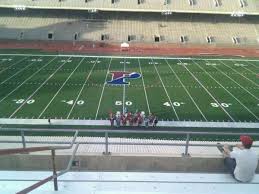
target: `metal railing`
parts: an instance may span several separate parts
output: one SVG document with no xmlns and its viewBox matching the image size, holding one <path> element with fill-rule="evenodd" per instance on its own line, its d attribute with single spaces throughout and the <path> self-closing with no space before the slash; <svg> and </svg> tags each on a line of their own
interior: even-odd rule
<svg viewBox="0 0 259 194">
<path fill-rule="evenodd" d="M 226 137 L 244 135 L 259 136 L 259 131 L 256 133 L 246 133 L 224 132 L 206 132 L 184 131 L 171 131 L 169 127 L 162 130 L 145 130 L 142 128 L 131 130 L 124 129 L 126 130 L 118 129 L 114 130 L 104 129 L 77 129 L 77 131 L 84 132 L 92 132 L 101 134 L 101 136 L 105 138 L 103 142 L 87 141 L 76 141 L 73 143 L 84 144 L 89 144 L 96 145 L 98 144 L 105 145 L 105 149 L 103 153 L 105 155 L 111 154 L 109 151 L 109 145 L 141 145 L 148 146 L 146 145 L 155 146 L 155 145 L 162 146 L 180 146 L 185 147 L 184 152 L 181 156 L 189 156 L 189 147 L 191 146 L 196 147 L 194 146 L 214 147 L 218 146 L 217 144 L 207 143 L 190 143 L 191 138 L 196 135 L 209 136 L 213 135 L 218 136 L 222 136 Z M 110 135 L 115 133 L 120 134 L 145 134 L 160 135 L 164 134 L 169 135 L 184 135 L 183 143 L 149 143 L 145 142 L 141 143 L 127 142 L 110 142 L 109 139 Z M 34 144 L 67 144 L 71 142 L 59 141 L 27 141 L 25 137 L 25 132 L 51 132 L 47 129 L 8 129 L 14 131 L 21 131 L 21 141 L 11 141 L 5 140 L 0 141 L 0 143 L 21 143 L 25 149 L 27 143 Z M 70 129 L 51 129 L 52 132 L 71 132 L 76 130 Z M 259 147 L 259 145 L 255 145 L 252 147 Z"/>
<path fill-rule="evenodd" d="M 0 155 L 4 155 L 28 153 L 32 152 L 45 151 L 50 150 L 51 152 L 51 156 L 53 173 L 52 175 L 28 187 L 21 191 L 17 192 L 17 194 L 25 194 L 30 192 L 50 181 L 53 180 L 54 186 L 54 190 L 57 191 L 58 189 L 58 182 L 57 178 L 62 175 L 69 171 L 71 169 L 72 163 L 75 157 L 75 155 L 79 146 L 79 143 L 75 142 L 78 135 L 78 131 L 76 131 L 74 135 L 72 140 L 68 146 L 54 146 L 34 147 L 26 148 L 26 142 L 23 130 L 21 133 L 22 139 L 23 148 L 7 149 L 0 149 Z M 55 160 L 56 150 L 72 149 L 70 148 L 72 148 L 75 143 L 76 145 L 70 158 L 67 168 L 57 173 L 56 169 Z"/>
</svg>

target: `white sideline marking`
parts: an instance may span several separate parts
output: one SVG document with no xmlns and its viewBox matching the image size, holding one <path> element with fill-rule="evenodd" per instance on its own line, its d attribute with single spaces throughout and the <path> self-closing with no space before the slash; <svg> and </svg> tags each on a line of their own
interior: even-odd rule
<svg viewBox="0 0 259 194">
<path fill-rule="evenodd" d="M 258 120 L 259 120 L 259 118 L 247 107 L 238 99 L 229 91 L 221 84 L 212 76 L 197 63 L 195 62 L 193 63 L 197 64 L 197 66 L 205 72 L 218 84 L 229 94 L 237 101 L 249 112 Z"/>
<path fill-rule="evenodd" d="M 84 88 L 85 87 L 88 80 L 91 75 L 94 68 L 97 63 L 98 59 L 97 57 L 95 61 L 96 62 L 94 62 L 92 67 L 85 80 L 84 83 L 81 88 L 73 104 L 73 105 L 70 110 L 67 116 L 67 120 L 69 118 L 78 100 L 81 95 L 82 92 Z"/>
<path fill-rule="evenodd" d="M 112 57 L 110 60 L 109 67 L 108 67 L 105 79 L 102 90 L 98 105 L 95 117 L 95 121 L 96 120 L 98 115 L 100 106 L 102 99 L 104 91 L 106 84 L 106 83 L 108 76 L 111 64 L 112 60 Z"/>
<path fill-rule="evenodd" d="M 135 59 L 139 58 L 144 59 L 151 59 L 149 58 L 158 59 L 176 59 L 178 60 L 183 59 L 200 60 L 219 61 L 217 60 L 226 61 L 254 61 L 259 62 L 259 60 L 253 59 L 245 59 L 227 58 L 214 58 L 216 59 L 211 58 L 207 58 L 191 57 L 164 57 L 146 56 L 125 56 L 118 56 L 114 55 L 114 56 L 109 55 L 105 56 L 91 55 L 72 55 L 60 54 L 56 55 L 46 54 L 0 54 L 0 56 L 38 56 L 48 56 L 69 57 L 84 57 L 101 58 L 126 58 L 124 57 Z"/>
<path fill-rule="evenodd" d="M 36 62 L 32 62 L 28 65 L 27 65 L 23 68 L 22 68 L 14 74 L 9 77 L 5 80 L 0 83 L 0 85 L 1 85 L 9 80 L 14 77 L 21 72 L 25 70 L 34 64 Z"/>
<path fill-rule="evenodd" d="M 55 57 L 51 60 L 45 65 L 39 69 L 29 77 L 25 80 L 18 86 L 4 97 L 0 100 L 0 103 L 8 97 L 14 92 L 17 90 L 22 86 L 29 80 L 33 77 L 40 71 L 45 67 L 48 65 L 58 57 Z"/>
<path fill-rule="evenodd" d="M 65 61 L 64 63 L 57 68 L 42 84 L 24 101 L 25 102 L 21 104 L 9 117 L 10 118 L 16 114 L 26 103 L 29 99 L 35 95 L 40 89 L 41 88 L 45 85 L 46 82 L 48 82 L 48 80 L 52 78 L 57 71 L 63 67 L 66 63 Z M 69 60 L 71 58 L 70 56 Z"/>
<path fill-rule="evenodd" d="M 149 113 L 150 114 L 151 113 L 150 109 L 149 102 L 147 95 L 146 89 L 143 76 L 142 70 L 139 58 L 138 57 L 138 61 L 141 75 L 142 81 L 143 86 L 146 100 L 147 106 Z"/>
<path fill-rule="evenodd" d="M 59 93 L 66 84 L 67 82 L 77 69 L 81 64 L 83 62 L 84 58 L 81 59 L 81 60 L 75 68 L 70 74 L 62 85 L 50 101 L 40 114 L 38 117 L 38 119 L 41 117 L 49 106 Z"/>
<path fill-rule="evenodd" d="M 203 117 L 205 120 L 206 122 L 207 120 L 207 119 L 203 113 L 200 109 L 196 102 L 195 101 L 192 97 L 187 89 L 180 79 L 179 77 L 175 72 L 172 67 L 166 59 L 165 60 L 171 70 L 174 74 L 175 76 L 181 84 L 184 89 L 192 101 L 195 105 L 197 109 L 198 109 L 200 113 Z"/>
<path fill-rule="evenodd" d="M 152 65 L 154 66 L 157 73 L 162 84 L 164 89 L 169 101 L 174 112 L 176 116 L 177 120 L 179 120 L 179 117 L 177 113 L 171 100 L 169 95 L 163 82 L 159 73 L 155 64 Z M 153 58 L 151 58 L 152 60 L 153 62 Z"/>
<path fill-rule="evenodd" d="M 211 66 L 214 68 L 218 71 L 225 75 L 227 77 L 235 83 L 244 90 L 257 100 L 259 100 L 259 98 L 257 97 L 245 88 L 241 85 L 226 74 L 218 68 L 215 66 Z"/>
<path fill-rule="evenodd" d="M 237 73 L 241 76 L 249 81 L 255 85 L 259 87 L 259 84 L 256 83 L 245 76 L 241 74 L 241 73 L 230 66 L 225 63 L 221 61 L 219 62 L 221 63 L 225 66 L 229 68 Z"/>
<path fill-rule="evenodd" d="M 258 129 L 259 127 L 259 122 L 210 122 L 190 121 L 159 121 L 158 124 L 159 127 L 186 127 L 197 128 L 195 127 L 204 128 L 239 128 Z M 108 120 L 74 120 L 70 119 L 66 120 L 58 119 L 52 119 L 53 126 L 54 125 L 71 125 L 76 126 L 80 125 L 93 126 L 110 126 L 110 121 Z M 0 118 L 0 123 L 1 125 L 8 124 L 15 124 L 20 125 L 18 124 L 35 125 L 49 125 L 47 119 L 8 119 Z"/>
<path fill-rule="evenodd" d="M 235 121 L 231 115 L 224 109 L 218 101 L 207 89 L 196 77 L 186 66 L 183 66 L 192 76 L 202 87 L 210 96 L 219 106 L 229 117 L 232 121 Z M 195 63 L 197 62 L 192 61 Z"/>
<path fill-rule="evenodd" d="M 24 60 L 28 58 L 29 57 L 24 57 L 26 58 L 23 58 L 20 60 L 11 65 L 12 66 L 7 67 L 0 71 L 0 74 L 8 69 L 9 69 L 15 65 L 18 64 Z"/>
</svg>

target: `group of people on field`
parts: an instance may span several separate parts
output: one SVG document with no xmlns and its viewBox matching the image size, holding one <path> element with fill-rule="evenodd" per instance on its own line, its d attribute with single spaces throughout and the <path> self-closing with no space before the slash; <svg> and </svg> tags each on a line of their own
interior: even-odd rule
<svg viewBox="0 0 259 194">
<path fill-rule="evenodd" d="M 111 125 L 111 127 L 130 126 L 141 126 L 150 127 L 148 126 L 156 127 L 158 122 L 158 117 L 151 113 L 147 116 L 144 111 L 138 111 L 138 110 L 134 113 L 133 113 L 129 111 L 125 110 L 123 114 L 122 112 L 118 111 L 115 113 L 110 112 L 109 114 L 109 118 Z"/>
</svg>

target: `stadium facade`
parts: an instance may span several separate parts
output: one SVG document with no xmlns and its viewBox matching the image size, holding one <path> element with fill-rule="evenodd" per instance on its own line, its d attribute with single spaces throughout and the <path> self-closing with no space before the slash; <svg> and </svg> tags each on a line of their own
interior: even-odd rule
<svg viewBox="0 0 259 194">
<path fill-rule="evenodd" d="M 177 1 L 163 0 L 165 1 L 150 0 L 128 1 L 124 0 L 116 1 L 103 1 L 99 0 L 83 1 L 73 1 L 69 0 L 55 1 L 0 1 L 1 12 L 0 31 L 0 38 L 14 40 L 75 41 L 94 41 L 108 43 L 128 42 L 135 43 L 177 44 L 182 45 L 186 44 L 205 45 L 238 46 L 258 46 L 258 32 L 259 28 L 258 19 L 258 2 L 246 0 L 238 0 L 229 2 L 221 0 L 213 0 L 199 1 L 195 0 Z"/>
</svg>

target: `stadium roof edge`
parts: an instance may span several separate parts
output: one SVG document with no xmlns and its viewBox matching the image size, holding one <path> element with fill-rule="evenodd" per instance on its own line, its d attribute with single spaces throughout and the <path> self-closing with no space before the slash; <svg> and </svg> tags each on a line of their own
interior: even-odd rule
<svg viewBox="0 0 259 194">
<path fill-rule="evenodd" d="M 244 15 L 255 15 L 253 16 L 259 15 L 259 12 L 244 12 L 236 11 L 238 12 L 228 11 L 214 11 L 206 10 L 208 11 L 192 10 L 185 10 L 177 9 L 173 10 L 173 9 L 168 10 L 154 9 L 133 9 L 113 8 L 103 8 L 85 7 L 87 8 L 79 7 L 59 7 L 51 6 L 53 7 L 43 6 L 22 6 L 27 9 L 32 9 L 59 10 L 73 10 L 84 11 L 82 10 L 89 11 L 93 10 L 102 11 L 107 11 L 126 12 L 143 12 L 148 13 L 146 12 L 155 13 L 161 13 L 165 12 L 178 13 L 186 13 L 205 14 L 212 14 L 227 15 L 231 15 L 234 13 L 241 13 Z M 15 5 L 0 5 L 0 8 L 5 8 L 14 9 L 18 7 Z"/>
</svg>

